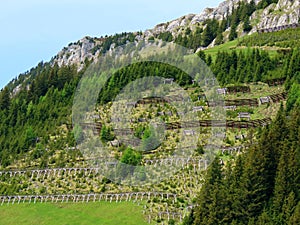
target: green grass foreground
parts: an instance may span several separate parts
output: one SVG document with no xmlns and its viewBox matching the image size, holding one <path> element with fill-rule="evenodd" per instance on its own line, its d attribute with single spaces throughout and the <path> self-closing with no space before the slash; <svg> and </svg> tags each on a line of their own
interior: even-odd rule
<svg viewBox="0 0 300 225">
<path fill-rule="evenodd" d="M 22 204 L 6 205 L 0 206 L 0 225 L 7 225 L 36 225 L 34 224 L 43 225 L 78 225 L 89 224 L 96 225 L 94 224 L 113 225 L 140 225 L 147 224 L 142 215 L 142 208 L 133 203 L 124 202 L 118 203 L 97 202 L 93 203 L 66 203 L 56 204 L 50 203 Z"/>
</svg>

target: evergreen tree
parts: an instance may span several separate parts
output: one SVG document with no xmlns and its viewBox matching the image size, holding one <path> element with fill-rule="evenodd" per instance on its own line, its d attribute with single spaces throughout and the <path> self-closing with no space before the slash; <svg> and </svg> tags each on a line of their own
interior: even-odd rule
<svg viewBox="0 0 300 225">
<path fill-rule="evenodd" d="M 297 72 L 299 72 L 300 70 L 300 52 L 299 48 L 295 48 L 293 51 L 291 59 L 289 63 L 288 69 L 287 71 L 287 75 L 291 80 L 295 75 L 296 77 Z M 298 74 L 299 76 L 299 73 Z"/>
<path fill-rule="evenodd" d="M 293 214 L 290 218 L 288 222 L 288 225 L 298 225 L 300 221 L 300 201 L 299 201 L 295 209 Z"/>
<path fill-rule="evenodd" d="M 252 148 L 246 158 L 245 165 L 245 172 L 243 175 L 243 180 L 242 187 L 244 196 L 243 197 L 243 203 L 246 207 L 245 211 L 245 215 L 249 218 L 254 218 L 261 213 L 270 197 L 270 192 L 272 189 L 271 183 L 272 179 L 270 176 L 271 171 L 268 171 L 270 157 L 269 152 L 265 152 L 264 148 L 261 149 L 256 146 Z"/>
<path fill-rule="evenodd" d="M 0 110 L 7 110 L 9 109 L 11 100 L 10 99 L 10 93 L 8 87 L 5 87 L 0 93 Z"/>
<path fill-rule="evenodd" d="M 217 31 L 219 26 L 218 21 L 215 19 L 211 19 L 213 20 L 207 20 L 206 23 L 206 27 L 203 32 L 202 37 L 202 46 L 206 47 L 215 39 L 217 35 Z"/>
<path fill-rule="evenodd" d="M 244 32 L 248 32 L 251 31 L 252 27 L 250 23 L 249 16 L 245 16 L 245 18 L 243 22 L 245 22 L 243 24 L 243 28 Z"/>
<path fill-rule="evenodd" d="M 202 46 L 206 47 L 207 46 L 210 44 L 213 38 L 211 28 L 208 26 L 207 26 L 202 35 Z"/>
<path fill-rule="evenodd" d="M 198 203 L 199 207 L 195 208 L 195 219 L 194 224 L 218 224 L 219 218 L 219 213 L 217 209 L 219 202 L 222 198 L 221 191 L 222 169 L 221 168 L 220 159 L 217 157 L 212 163 L 209 168 L 207 172 L 205 183 L 203 185 L 199 194 Z"/>
<path fill-rule="evenodd" d="M 229 37 L 229 41 L 231 41 L 235 39 L 236 37 L 237 39 L 237 31 L 236 33 L 237 26 L 236 25 L 232 25 L 230 31 Z"/>
<path fill-rule="evenodd" d="M 219 45 L 224 43 L 223 39 L 224 39 L 221 26 L 220 26 L 217 32 L 217 34 L 215 42 L 216 45 Z"/>
</svg>

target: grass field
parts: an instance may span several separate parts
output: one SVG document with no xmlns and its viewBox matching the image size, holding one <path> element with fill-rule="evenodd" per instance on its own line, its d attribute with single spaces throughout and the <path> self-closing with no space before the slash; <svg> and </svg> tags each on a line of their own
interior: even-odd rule
<svg viewBox="0 0 300 225">
<path fill-rule="evenodd" d="M 238 42 L 239 41 L 235 40 L 233 41 L 227 42 L 223 44 L 216 46 L 212 48 L 209 48 L 206 50 L 205 51 L 206 54 L 210 54 L 214 60 L 216 56 L 219 51 L 229 51 L 236 50 L 236 49 Z"/>
<path fill-rule="evenodd" d="M 144 219 L 142 213 L 142 208 L 136 204 L 127 202 L 116 203 L 100 202 L 94 203 L 68 203 L 54 204 L 50 203 L 24 204 L 4 205 L 0 207 L 0 224 L 3 225 L 56 225 L 94 225 L 98 224 L 109 225 L 139 225 L 148 224 Z"/>
<path fill-rule="evenodd" d="M 258 48 L 262 50 L 268 51 L 268 52 L 270 55 L 270 57 L 275 57 L 277 54 L 277 50 L 281 48 L 275 47 L 267 47 L 269 46 L 260 47 L 256 46 L 252 47 L 238 46 L 239 40 L 239 39 L 235 39 L 237 40 L 227 42 L 223 44 L 210 48 L 206 49 L 205 52 L 206 54 L 211 55 L 213 60 L 215 60 L 218 52 L 222 52 L 222 51 L 226 52 L 237 51 L 237 52 L 242 51 L 246 52 L 250 50 L 248 49 Z M 241 40 L 243 40 L 243 38 L 247 39 L 248 38 L 247 36 L 240 39 Z"/>
</svg>

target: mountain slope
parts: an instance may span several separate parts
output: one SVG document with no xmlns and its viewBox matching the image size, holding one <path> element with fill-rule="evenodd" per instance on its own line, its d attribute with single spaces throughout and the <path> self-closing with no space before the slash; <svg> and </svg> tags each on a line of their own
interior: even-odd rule
<svg viewBox="0 0 300 225">
<path fill-rule="evenodd" d="M 202 224 L 267 224 L 260 221 L 271 220 L 272 200 L 276 200 L 276 221 L 289 218 L 296 222 L 299 217 L 299 159 L 299 141 L 300 71 L 299 28 L 267 33 L 247 35 L 256 30 L 255 26 L 265 20 L 264 11 L 271 18 L 281 12 L 285 13 L 298 7 L 297 2 L 264 0 L 260 1 L 226 1 L 217 8 L 204 10 L 202 14 L 185 16 L 143 32 L 125 33 L 96 38 L 85 37 L 75 43 L 71 43 L 56 55 L 50 62 L 42 63 L 14 80 L 0 92 L 0 201 L 4 204 L 19 203 L 29 201 L 50 201 L 77 202 L 99 201 L 134 201 L 143 205 L 144 218 L 156 224 L 176 224 L 192 209 L 191 216 L 185 219 L 183 224 L 192 224 L 193 220 L 203 219 Z M 216 91 L 225 97 L 226 123 L 212 123 L 212 107 L 218 105 L 218 101 L 208 101 L 204 92 L 187 74 L 175 67 L 163 63 L 153 62 L 134 63 L 115 72 L 106 82 L 90 112 L 78 114 L 87 120 L 77 123 L 72 120 L 72 109 L 84 108 L 85 104 L 74 105 L 74 96 L 80 81 L 92 86 L 79 90 L 88 94 L 83 100 L 88 102 L 91 93 L 96 93 L 100 88 L 91 91 L 90 87 L 97 84 L 98 73 L 87 79 L 81 79 L 92 62 L 96 62 L 99 56 L 129 42 L 139 43 L 141 39 L 172 42 L 191 48 L 211 69 L 222 88 Z M 122 176 L 134 175 L 133 182 L 146 179 L 143 167 L 149 165 L 159 169 L 153 178 L 167 178 L 163 181 L 149 186 L 120 185 L 102 170 L 107 170 L 111 173 Z M 156 82 L 150 88 L 140 85 L 145 91 L 133 88 L 128 84 L 154 74 L 159 75 L 166 85 L 162 88 L 169 90 L 169 84 L 175 88 L 161 98 L 153 97 L 159 88 Z M 116 97 L 128 86 L 131 94 L 139 93 L 140 99 L 136 102 L 129 102 L 124 106 L 118 107 Z M 105 158 L 85 153 L 84 140 L 88 140 L 87 150 L 95 151 L 94 144 L 100 143 L 107 148 L 109 157 Z M 213 148 L 218 158 L 206 175 L 207 161 L 204 154 L 210 153 Z M 170 168 L 175 164 L 181 167 L 171 178 L 163 173 L 163 166 Z M 191 150 L 189 155 L 178 156 L 172 160 L 173 152 L 185 149 Z M 155 129 L 153 121 L 165 124 L 162 137 Z M 124 169 L 116 165 L 116 160 L 127 165 L 138 165 L 142 167 Z M 210 135 L 220 138 L 220 146 L 209 144 Z M 177 102 L 184 102 L 184 108 L 180 110 L 171 104 L 173 99 Z M 131 126 L 119 129 L 115 125 L 124 120 Z M 214 125 L 225 129 L 224 134 L 210 130 Z M 125 108 L 129 108 L 128 119 L 117 115 L 126 113 Z M 277 26 L 279 22 L 267 22 L 267 25 Z M 188 120 L 181 120 L 181 115 L 189 115 Z M 196 196 L 203 185 L 201 197 Z M 188 102 L 182 94 L 181 89 L 187 95 Z M 294 215 L 281 217 L 287 212 Z M 202 79 L 200 71 L 196 77 Z M 195 105 L 191 109 L 187 102 Z M 140 152 L 138 144 L 145 150 Z M 127 135 L 133 132 L 133 138 Z M 286 170 L 289 177 L 285 178 Z"/>
</svg>

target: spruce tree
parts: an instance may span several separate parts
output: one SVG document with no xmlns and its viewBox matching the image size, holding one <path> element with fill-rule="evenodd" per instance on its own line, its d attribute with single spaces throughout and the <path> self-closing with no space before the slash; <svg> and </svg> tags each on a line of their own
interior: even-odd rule
<svg viewBox="0 0 300 225">
<path fill-rule="evenodd" d="M 290 218 L 288 222 L 288 225 L 298 225 L 300 222 L 300 201 L 299 201 L 294 211 L 294 212 Z"/>
<path fill-rule="evenodd" d="M 0 110 L 8 110 L 10 106 L 11 101 L 10 98 L 10 93 L 8 87 L 5 87 L 0 93 Z"/>
<path fill-rule="evenodd" d="M 237 39 L 237 31 L 236 33 L 237 26 L 236 25 L 232 25 L 230 31 L 229 37 L 229 41 L 231 41 L 235 39 L 236 37 Z"/>
<path fill-rule="evenodd" d="M 213 225 L 214 224 L 218 224 L 218 217 L 217 213 L 218 213 L 217 207 L 221 196 L 221 191 L 220 193 L 221 186 L 222 174 L 220 160 L 217 156 L 210 166 L 207 172 L 206 179 L 200 191 L 198 199 L 198 206 L 195 210 L 195 219 L 194 224 L 209 224 Z"/>
<path fill-rule="evenodd" d="M 215 43 L 217 45 L 223 44 L 224 42 L 223 38 L 224 39 L 223 33 L 226 29 L 226 21 L 223 17 L 223 19 L 219 25 L 217 31 L 217 33 Z"/>
<path fill-rule="evenodd" d="M 245 172 L 243 175 L 243 181 L 242 188 L 244 192 L 243 200 L 242 204 L 246 206 L 245 215 L 249 218 L 253 217 L 257 217 L 262 211 L 266 205 L 272 194 L 274 179 L 273 175 L 276 170 L 276 166 L 273 157 L 274 153 L 272 148 L 268 148 L 268 146 L 264 146 L 265 143 L 262 143 L 258 146 L 251 147 L 246 157 L 245 166 Z M 266 133 L 262 138 L 265 138 Z"/>
<path fill-rule="evenodd" d="M 252 27 L 250 23 L 249 16 L 246 16 L 243 22 L 244 22 L 243 27 L 244 32 L 248 32 L 251 31 Z"/>
</svg>

